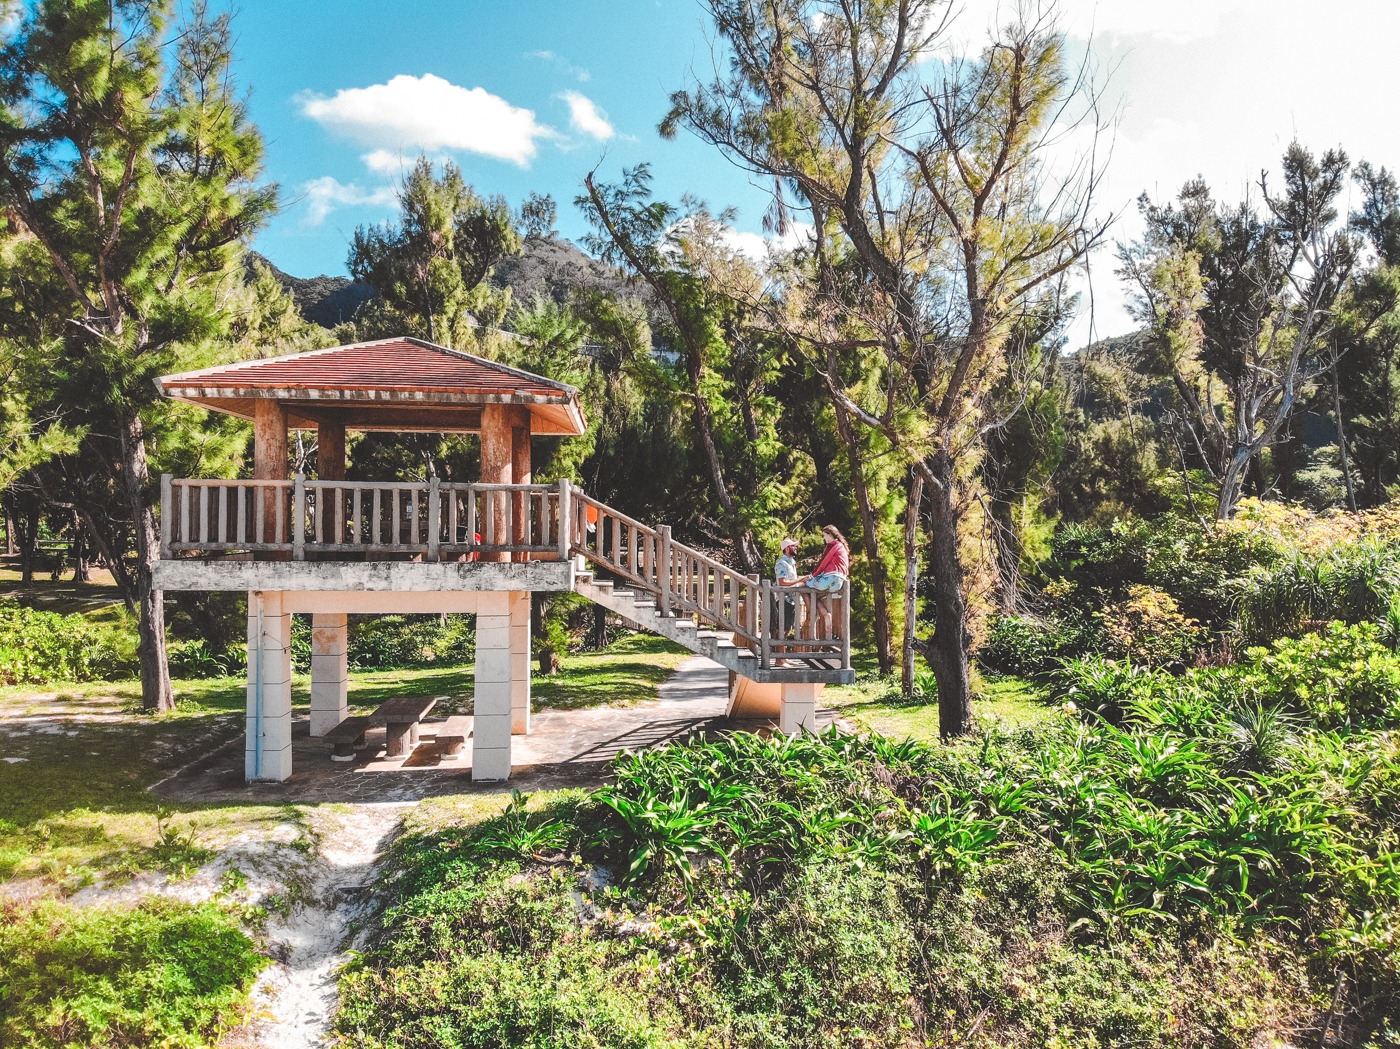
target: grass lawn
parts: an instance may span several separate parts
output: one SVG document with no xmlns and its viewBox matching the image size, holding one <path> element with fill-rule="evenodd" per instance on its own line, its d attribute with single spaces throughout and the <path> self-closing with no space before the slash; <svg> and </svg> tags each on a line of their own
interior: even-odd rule
<svg viewBox="0 0 1400 1049">
<path fill-rule="evenodd" d="M 0 688 L 0 883 L 27 881 L 31 890 L 69 892 L 95 881 L 152 869 L 181 869 L 185 859 L 165 845 L 171 829 L 190 830 L 201 847 L 216 848 L 239 833 L 285 823 L 306 824 L 301 807 L 207 805 L 168 811 L 146 788 L 242 731 L 246 684 L 242 677 L 175 681 L 178 709 L 169 716 L 142 714 L 138 681 Z M 533 679 L 536 709 L 579 709 L 606 703 L 628 705 L 656 698 L 658 686 L 689 653 L 667 641 L 646 635 L 630 635 L 603 652 L 570 655 L 557 676 Z M 465 665 L 350 673 L 350 704 L 367 710 L 395 694 L 433 694 L 450 696 L 437 712 L 465 708 L 473 693 L 473 666 Z M 309 696 L 309 675 L 294 677 L 294 712 L 304 713 Z M 494 799 L 474 819 L 494 814 L 500 803 Z M 476 812 L 475 798 L 459 803 Z M 434 804 L 451 811 L 449 799 Z"/>
<path fill-rule="evenodd" d="M 855 683 L 848 686 L 830 686 L 824 691 L 821 703 L 834 709 L 861 729 L 897 739 L 910 738 L 931 741 L 939 740 L 939 717 L 936 697 L 908 699 L 900 694 L 898 686 L 876 676 L 873 665 L 864 665 L 856 659 L 859 675 Z M 1036 726 L 1060 715 L 1047 704 L 1045 694 L 1030 682 L 1011 677 L 985 678 L 978 675 L 974 680 L 973 716 L 989 727 L 993 725 L 1011 731 Z"/>
</svg>

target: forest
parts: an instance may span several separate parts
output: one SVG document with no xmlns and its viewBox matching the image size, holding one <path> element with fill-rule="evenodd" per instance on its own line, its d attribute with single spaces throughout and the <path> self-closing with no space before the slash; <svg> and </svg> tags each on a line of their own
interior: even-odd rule
<svg viewBox="0 0 1400 1049">
<path fill-rule="evenodd" d="M 908 742 L 880 732 L 676 744 L 619 758 L 607 783 L 403 833 L 388 859 L 392 892 L 375 939 L 341 975 L 340 1044 L 371 1046 L 1400 1045 L 1400 180 L 1377 158 L 1354 158 L 1336 144 L 1292 142 L 1241 200 L 1192 179 L 1172 195 L 1138 198 L 1141 236 L 1126 241 L 1098 194 L 1107 149 L 1065 157 L 1065 141 L 1112 138 L 1047 6 L 1010 24 L 973 57 L 937 59 L 950 14 L 942 0 L 704 0 L 705 23 L 726 59 L 713 80 L 677 80 L 660 133 L 695 136 L 773 191 L 767 228 L 802 235 L 759 260 L 735 249 L 720 186 L 658 200 L 648 165 L 590 171 L 569 201 L 534 193 L 516 208 L 449 162 L 422 155 L 400 182 L 396 217 L 353 231 L 341 280 L 296 281 L 251 248 L 279 201 L 238 81 L 233 18 L 132 0 L 67 0 L 34 6 L 0 58 L 0 491 L 7 545 L 0 622 L 0 701 L 81 683 L 130 681 L 152 726 L 189 715 L 182 683 L 241 674 L 247 612 L 236 599 L 155 590 L 160 477 L 250 477 L 251 426 L 158 397 L 154 377 L 207 365 L 410 334 L 576 385 L 590 426 L 585 437 L 535 441 L 534 480 L 570 482 L 743 572 L 767 576 L 785 535 L 812 561 L 829 523 L 849 537 L 859 681 L 845 698 L 924 725 Z M 140 922 L 229 954 L 217 975 L 172 955 L 153 958 L 100 922 L 1 900 L 0 1045 L 214 1044 L 244 1013 L 258 939 L 223 903 L 140 910 Z M 363 434 L 349 443 L 349 479 L 476 479 L 479 450 L 470 436 Z M 82 955 L 85 938 L 106 943 L 143 979 L 188 968 L 190 1013 L 142 1013 L 107 976 L 88 1013 L 45 982 Z M 358 670 L 450 663 L 469 625 L 430 616 L 352 628 Z M 563 669 L 618 637 L 602 612 L 563 596 L 536 609 L 541 670 Z M 1089 258 L 1111 267 L 1132 305 L 1135 333 L 1071 346 L 1078 274 Z M 44 603 L 44 583 L 109 574 L 121 608 L 102 620 Z M 30 869 L 40 819 L 0 810 L 18 845 L 0 848 L 0 883 Z M 1009 689 L 1036 712 L 1030 722 L 999 723 L 991 699 Z M 556 232 L 559 208 L 578 208 L 592 233 L 576 245 Z M 315 475 L 314 432 L 293 441 L 291 470 Z"/>
</svg>

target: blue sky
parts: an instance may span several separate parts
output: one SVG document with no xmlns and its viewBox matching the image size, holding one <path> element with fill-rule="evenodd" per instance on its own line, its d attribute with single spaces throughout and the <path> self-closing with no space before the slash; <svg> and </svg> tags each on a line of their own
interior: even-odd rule
<svg viewBox="0 0 1400 1049">
<path fill-rule="evenodd" d="M 395 181 L 420 150 L 456 161 L 477 190 L 518 204 L 532 191 L 551 194 L 559 204 L 559 229 L 575 240 L 586 231 L 573 201 L 585 174 L 599 164 L 606 180 L 639 161 L 651 161 L 658 196 L 673 201 L 690 191 L 716 207 L 738 206 L 737 229 L 756 245 L 769 192 L 684 132 L 668 143 L 655 133 L 671 92 L 712 69 L 708 26 L 700 0 L 399 0 L 339 0 L 333 5 L 302 0 L 237 0 L 238 71 L 267 144 L 267 175 L 282 185 L 284 207 L 254 245 L 283 269 L 300 276 L 343 273 L 347 246 L 356 226 L 393 217 Z M 1099 197 L 1101 212 L 1121 215 L 1112 238 L 1129 240 L 1141 230 L 1132 202 L 1144 190 L 1161 200 L 1199 173 L 1228 201 L 1255 193 L 1262 169 L 1273 168 L 1293 136 L 1316 151 L 1340 144 L 1379 165 L 1400 167 L 1400 122 L 1394 121 L 1392 44 L 1400 23 L 1393 0 L 1059 0 L 1058 9 L 1074 52 L 1089 51 L 1100 74 L 1105 112 L 1112 115 L 1111 158 Z M 1070 342 L 1132 330 L 1109 247 L 1094 259 L 1089 277 L 1078 279 L 1088 305 L 1071 327 Z M 959 50 L 975 49 L 1015 5 L 1011 0 L 959 0 L 953 34 Z"/>
<path fill-rule="evenodd" d="M 710 54 L 698 5 L 691 0 L 615 0 L 605 5 L 539 0 L 508 3 L 344 0 L 332 8 L 299 0 L 276 5 L 254 0 L 236 14 L 239 80 L 252 91 L 251 114 L 265 135 L 268 175 L 282 185 L 283 209 L 254 246 L 293 275 L 340 274 L 354 227 L 393 216 L 393 184 L 419 151 L 455 160 L 480 193 L 501 194 L 517 206 L 530 191 L 552 194 L 558 203 L 560 232 L 576 240 L 586 229 L 573 203 L 585 174 L 600 163 L 603 178 L 615 179 L 623 167 L 650 160 L 659 196 L 670 200 L 689 190 L 718 207 L 738 205 L 740 226 L 757 231 L 767 197 L 713 151 L 685 135 L 667 143 L 655 133 L 671 92 L 683 85 L 687 69 L 710 69 Z"/>
</svg>

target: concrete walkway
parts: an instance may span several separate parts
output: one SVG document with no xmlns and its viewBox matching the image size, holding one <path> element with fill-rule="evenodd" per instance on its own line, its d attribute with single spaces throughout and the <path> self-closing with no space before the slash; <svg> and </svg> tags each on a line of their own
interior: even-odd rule
<svg viewBox="0 0 1400 1049">
<path fill-rule="evenodd" d="M 344 802 L 356 804 L 410 802 L 429 797 L 463 793 L 501 793 L 595 786 L 602 781 L 607 764 L 624 750 L 639 750 L 698 734 L 710 735 L 738 729 L 761 730 L 772 724 L 726 719 L 728 670 L 700 656 L 687 659 L 659 689 L 659 700 L 625 707 L 602 706 L 583 710 L 537 710 L 530 735 L 513 737 L 513 775 L 507 783 L 472 783 L 470 746 L 459 758 L 447 758 L 431 738 L 436 732 L 433 721 L 423 723 L 424 741 L 406 761 L 385 759 L 383 729 L 369 731 L 366 749 L 352 762 L 331 762 L 329 744 L 310 737 L 307 718 L 299 718 L 293 725 L 293 776 L 282 783 L 247 784 L 243 780 L 243 736 L 189 765 L 152 789 L 157 795 L 179 801 L 252 804 Z"/>
</svg>

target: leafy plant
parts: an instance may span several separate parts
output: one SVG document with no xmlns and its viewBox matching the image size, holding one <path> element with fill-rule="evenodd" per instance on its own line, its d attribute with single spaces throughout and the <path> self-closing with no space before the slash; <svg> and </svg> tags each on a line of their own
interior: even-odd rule
<svg viewBox="0 0 1400 1049">
<path fill-rule="evenodd" d="M 95 1045 L 204 1047 L 243 1018 L 252 981 L 266 963 L 230 914 L 213 904 L 190 905 L 155 898 L 134 908 L 76 908 L 49 902 L 31 910 L 11 909 L 0 915 L 0 1043 L 8 1045 Z"/>
</svg>

